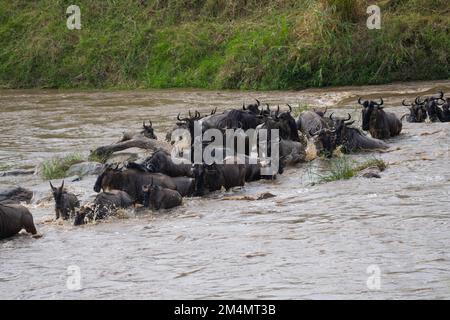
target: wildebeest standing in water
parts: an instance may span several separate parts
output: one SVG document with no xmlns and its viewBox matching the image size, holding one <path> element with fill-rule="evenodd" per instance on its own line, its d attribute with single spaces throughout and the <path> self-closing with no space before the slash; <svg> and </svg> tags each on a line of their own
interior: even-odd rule
<svg viewBox="0 0 450 320">
<path fill-rule="evenodd" d="M 177 187 L 172 178 L 160 173 L 150 173 L 132 169 L 121 170 L 118 168 L 107 167 L 98 177 L 94 186 L 94 191 L 96 192 L 114 190 L 121 190 L 126 192 L 136 203 L 143 203 L 144 195 L 142 188 L 144 185 L 148 185 L 152 180 L 155 185 L 160 185 L 165 188 L 176 190 Z"/>
<path fill-rule="evenodd" d="M 232 163 L 218 164 L 214 163 L 210 165 L 204 164 L 195 164 L 193 169 L 195 178 L 195 196 L 202 196 L 207 190 L 211 192 L 219 190 L 223 187 L 227 190 L 233 187 L 245 185 L 246 173 L 246 168 L 244 164 L 236 164 Z"/>
<path fill-rule="evenodd" d="M 0 204 L 0 239 L 11 237 L 15 235 L 24 229 L 29 233 L 33 235 L 37 235 L 37 231 L 34 224 L 33 217 L 29 210 L 21 205 L 5 204 Z"/>
<path fill-rule="evenodd" d="M 170 154 L 163 150 L 157 150 L 148 158 L 144 161 L 143 165 L 149 172 L 154 173 L 162 173 L 171 177 L 178 177 L 180 176 L 193 177 L 191 164 L 178 164 L 174 163 L 172 159 Z"/>
<path fill-rule="evenodd" d="M 382 98 L 379 103 L 372 101 L 367 101 L 361 102 L 361 96 L 358 100 L 358 103 L 363 106 L 362 115 L 362 130 L 370 132 L 373 138 L 380 139 L 387 139 L 399 135 L 402 129 L 402 124 L 399 118 L 393 113 L 384 111 L 382 106 L 384 102 Z"/>
<path fill-rule="evenodd" d="M 167 209 L 173 208 L 182 204 L 182 197 L 180 193 L 174 190 L 160 187 L 162 186 L 153 185 L 152 183 L 142 188 L 144 194 L 144 207 L 149 208 L 154 210 Z"/>
<path fill-rule="evenodd" d="M 441 90 L 438 97 L 431 96 L 426 98 L 422 101 L 420 101 L 420 97 L 419 96 L 416 100 L 420 105 L 424 105 L 426 109 L 429 118 L 431 122 L 439 122 L 437 121 L 446 122 L 442 120 L 444 120 L 443 113 L 439 106 L 445 103 L 445 101 L 443 98 L 444 94 Z M 439 100 L 443 102 L 439 105 Z"/>
<path fill-rule="evenodd" d="M 76 226 L 84 224 L 88 220 L 96 220 L 103 219 L 115 213 L 116 210 L 121 208 L 125 209 L 130 207 L 134 204 L 132 199 L 126 192 L 118 190 L 112 190 L 109 192 L 103 192 L 98 194 L 92 205 L 88 205 L 83 207 L 76 213 L 74 221 L 74 225 Z"/>
<path fill-rule="evenodd" d="M 76 208 L 80 207 L 80 204 L 77 198 L 74 194 L 67 192 L 64 188 L 64 179 L 61 186 L 57 188 L 53 186 L 50 181 L 50 184 L 55 202 L 55 207 L 56 219 L 62 218 L 64 221 L 72 217 L 75 213 Z"/>
</svg>

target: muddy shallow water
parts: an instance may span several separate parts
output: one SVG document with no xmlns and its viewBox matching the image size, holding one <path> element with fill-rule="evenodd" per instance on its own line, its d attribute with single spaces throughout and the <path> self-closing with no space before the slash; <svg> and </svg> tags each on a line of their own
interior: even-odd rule
<svg viewBox="0 0 450 320">
<path fill-rule="evenodd" d="M 356 153 L 350 157 L 358 162 L 378 156 L 390 164 L 380 179 L 354 178 L 350 180 L 311 185 L 317 177 L 314 172 L 326 172 L 328 161 L 318 160 L 289 169 L 274 182 L 265 181 L 247 184 L 244 188 L 200 198 L 185 199 L 182 208 L 163 213 L 128 214 L 127 219 L 116 219 L 76 228 L 67 223 L 51 222 L 54 214 L 51 201 L 38 201 L 49 194 L 48 184 L 37 175 L 0 178 L 1 187 L 17 185 L 32 189 L 36 195 L 29 207 L 43 236 L 37 240 L 23 234 L 0 242 L 0 299 L 97 299 L 120 298 L 130 299 L 261 298 L 275 299 L 304 298 L 371 298 L 450 298 L 450 169 L 450 123 L 405 124 L 402 135 L 388 141 L 391 147 L 387 153 Z M 0 90 L 0 170 L 29 169 L 52 157 L 72 153 L 88 154 L 89 150 L 118 140 L 123 131 L 140 127 L 143 119 L 151 119 L 161 139 L 174 122 L 177 112 L 185 112 L 190 108 L 206 112 L 217 106 L 219 110 L 239 106 L 256 98 L 274 104 L 327 105 L 339 114 L 351 113 L 357 120 L 361 117 L 355 99 L 360 94 L 367 98 L 383 96 L 387 109 L 401 115 L 406 111 L 400 100 L 422 94 L 434 94 L 439 88 L 450 94 L 450 81 L 439 81 L 378 86 L 317 89 L 294 92 L 257 92 L 166 90 L 112 92 L 40 91 Z M 86 177 L 81 182 L 65 183 L 84 203 L 95 196 L 92 187 L 96 177 Z M 78 266 L 81 271 L 81 291 L 69 290 L 66 284 L 68 266 Z M 272 192 L 277 197 L 260 201 L 226 200 L 225 196 L 256 195 L 265 192 Z M 380 270 L 380 289 L 367 286 L 369 265 Z"/>
</svg>

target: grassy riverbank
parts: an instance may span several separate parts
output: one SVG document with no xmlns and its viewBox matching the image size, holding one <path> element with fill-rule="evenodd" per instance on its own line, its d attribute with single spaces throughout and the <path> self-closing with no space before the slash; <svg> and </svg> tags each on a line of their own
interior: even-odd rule
<svg viewBox="0 0 450 320">
<path fill-rule="evenodd" d="M 68 30 L 66 26 L 66 9 L 73 1 L 55 0 L 28 1 L 24 0 L 12 1 L 0 0 L 0 87 L 13 88 L 44 87 L 59 88 L 154 88 L 177 87 L 261 89 L 294 89 L 315 86 L 375 84 L 396 81 L 446 79 L 450 78 L 450 30 L 450 7 L 447 0 L 387 0 L 376 2 L 382 8 L 382 30 L 369 30 L 366 26 L 366 7 L 375 1 L 353 0 L 197 0 L 193 1 L 171 0 L 76 1 L 81 9 L 82 30 Z"/>
</svg>

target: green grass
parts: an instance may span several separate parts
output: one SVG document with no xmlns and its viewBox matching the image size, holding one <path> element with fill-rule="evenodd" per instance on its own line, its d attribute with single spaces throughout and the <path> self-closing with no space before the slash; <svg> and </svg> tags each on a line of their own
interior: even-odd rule
<svg viewBox="0 0 450 320">
<path fill-rule="evenodd" d="M 112 154 L 100 154 L 93 152 L 91 152 L 88 157 L 88 161 L 96 162 L 101 163 L 106 163 L 106 162 Z"/>
<path fill-rule="evenodd" d="M 318 183 L 326 183 L 334 181 L 342 180 L 346 180 L 350 179 L 354 177 L 360 172 L 368 168 L 377 167 L 380 171 L 384 171 L 387 167 L 387 163 L 382 159 L 374 158 L 358 164 L 355 164 L 348 156 L 344 156 L 339 158 L 334 158 L 330 160 L 330 170 L 328 174 L 324 175 L 319 175 L 319 179 Z"/>
<path fill-rule="evenodd" d="M 450 79 L 450 68 L 448 27 L 450 23 L 448 0 L 380 0 L 382 14 L 382 30 L 367 30 L 365 8 L 374 1 L 356 0 L 197 0 L 193 1 L 169 0 L 80 1 L 82 30 L 67 30 L 65 9 L 73 2 L 68 0 L 12 1 L 0 0 L 0 88 L 144 88 L 193 87 L 215 89 L 295 89 L 321 86 L 374 84 L 394 81 Z"/>
<path fill-rule="evenodd" d="M 0 172 L 2 171 L 6 171 L 10 169 L 10 166 L 4 164 L 0 164 Z"/>
<path fill-rule="evenodd" d="M 42 176 L 47 180 L 55 179 L 59 179 L 63 178 L 67 176 L 67 172 L 70 167 L 75 164 L 83 162 L 84 160 L 82 156 L 78 154 L 72 154 L 63 157 L 59 157 L 44 161 L 42 165 Z"/>
</svg>

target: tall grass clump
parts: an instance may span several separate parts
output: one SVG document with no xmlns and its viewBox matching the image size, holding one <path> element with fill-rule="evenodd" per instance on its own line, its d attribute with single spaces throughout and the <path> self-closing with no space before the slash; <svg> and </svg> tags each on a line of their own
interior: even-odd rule
<svg viewBox="0 0 450 320">
<path fill-rule="evenodd" d="M 67 172 L 70 167 L 75 164 L 83 162 L 84 160 L 82 156 L 78 154 L 72 154 L 62 157 L 57 157 L 47 160 L 42 163 L 42 176 L 47 180 L 55 179 L 59 179 L 63 178 L 67 176 Z"/>
<path fill-rule="evenodd" d="M 67 30 L 65 10 L 72 4 L 69 0 L 51 0 L 31 1 L 19 0 L 15 1 L 0 1 L 0 88 L 150 88 L 189 87 L 216 89 L 295 89 L 335 85 L 356 85 L 386 83 L 396 81 L 450 79 L 449 36 L 450 12 L 447 0 L 385 0 L 378 3 L 382 10 L 382 29 L 369 31 L 366 24 L 368 0 L 198 0 L 194 1 L 168 0 L 78 1 L 81 11 L 82 30 Z"/>
<path fill-rule="evenodd" d="M 329 172 L 325 175 L 319 175 L 319 183 L 324 183 L 341 180 L 346 180 L 350 179 L 354 177 L 360 172 L 366 169 L 371 168 L 376 168 L 380 171 L 384 171 L 387 167 L 387 164 L 384 160 L 376 158 L 370 159 L 359 164 L 354 162 L 348 156 L 344 156 L 339 158 L 332 158 L 330 161 L 330 167 Z"/>
</svg>

